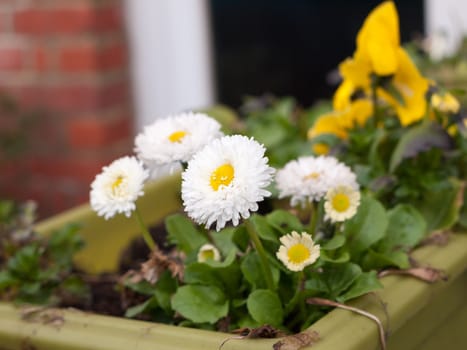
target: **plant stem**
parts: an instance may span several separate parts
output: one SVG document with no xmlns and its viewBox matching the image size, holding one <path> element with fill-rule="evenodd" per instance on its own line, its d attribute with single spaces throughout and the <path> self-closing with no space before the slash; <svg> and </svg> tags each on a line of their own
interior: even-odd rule
<svg viewBox="0 0 467 350">
<path fill-rule="evenodd" d="M 318 225 L 318 222 L 322 213 L 322 206 L 321 202 L 319 202 L 315 205 L 313 201 L 311 204 L 310 219 L 309 228 L 308 226 L 309 231 L 308 233 L 312 235 L 314 237 L 315 232 Z"/>
<path fill-rule="evenodd" d="M 378 112 L 377 107 L 377 87 L 378 83 L 377 81 L 377 77 L 373 75 L 371 78 L 371 98 L 373 110 L 373 125 L 374 129 L 377 129 L 379 120 Z"/>
<path fill-rule="evenodd" d="M 259 256 L 264 276 L 269 290 L 273 291 L 275 290 L 271 271 L 265 251 L 263 246 L 258 236 L 255 228 L 253 224 L 247 218 L 244 223 L 251 240 L 252 241 Z"/>
<path fill-rule="evenodd" d="M 200 231 L 204 234 L 207 239 L 211 244 L 215 245 L 215 242 L 209 230 L 210 229 L 205 228 L 204 226 L 200 226 Z"/>
<path fill-rule="evenodd" d="M 134 213 L 135 211 L 135 216 L 136 220 L 140 226 L 142 232 L 143 238 L 146 244 L 149 248 L 151 252 L 157 249 L 158 248 L 147 228 L 142 219 L 142 217 L 137 207 L 136 207 Z"/>
<path fill-rule="evenodd" d="M 284 311 L 285 315 L 287 315 L 291 313 L 295 308 L 298 302 L 303 298 L 302 294 L 304 278 L 304 271 L 300 271 L 296 274 L 298 275 L 296 289 L 295 294 L 287 305 Z"/>
</svg>

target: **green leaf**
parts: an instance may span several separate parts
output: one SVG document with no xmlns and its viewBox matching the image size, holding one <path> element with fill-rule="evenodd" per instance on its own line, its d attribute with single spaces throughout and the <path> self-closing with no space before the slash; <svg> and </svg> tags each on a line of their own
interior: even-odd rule
<svg viewBox="0 0 467 350">
<path fill-rule="evenodd" d="M 227 256 L 233 251 L 238 251 L 238 247 L 236 245 L 234 241 L 235 227 L 227 227 L 218 232 L 212 232 L 211 234 L 214 241 L 215 245 L 220 251 L 222 256 Z"/>
<path fill-rule="evenodd" d="M 39 262 L 41 253 L 37 245 L 33 244 L 24 247 L 17 251 L 15 255 L 9 260 L 7 265 L 9 270 L 12 275 L 20 279 L 33 280 L 37 278 L 39 274 Z"/>
<path fill-rule="evenodd" d="M 334 250 L 341 247 L 345 244 L 346 240 L 346 237 L 342 235 L 335 235 L 335 236 L 325 243 L 321 245 L 321 250 Z"/>
<path fill-rule="evenodd" d="M 389 170 L 392 174 L 405 158 L 413 158 L 418 154 L 433 148 L 437 148 L 445 150 L 451 149 L 453 147 L 453 143 L 452 139 L 442 127 L 433 122 L 425 122 L 409 129 L 400 139 L 391 157 Z"/>
<path fill-rule="evenodd" d="M 144 312 L 151 307 L 156 303 L 157 304 L 156 298 L 152 297 L 154 298 L 150 298 L 144 302 L 134 306 L 128 308 L 125 312 L 125 317 L 130 318 L 132 318 Z"/>
<path fill-rule="evenodd" d="M 48 250 L 51 256 L 55 263 L 62 267 L 71 267 L 73 257 L 84 245 L 84 240 L 77 234 L 80 228 L 80 224 L 72 223 L 63 227 L 59 230 L 54 232 L 50 237 L 48 243 Z"/>
<path fill-rule="evenodd" d="M 213 286 L 187 285 L 179 288 L 171 300 L 172 308 L 186 318 L 197 323 L 202 323 L 206 322 L 212 324 L 227 315 L 229 307 L 228 302 L 224 294 L 219 288 Z"/>
<path fill-rule="evenodd" d="M 467 229 L 467 189 L 464 188 L 463 203 L 463 205 L 460 211 L 459 220 L 459 222 L 462 227 Z"/>
<path fill-rule="evenodd" d="M 12 276 L 11 276 L 9 272 L 4 270 L 5 271 L 0 271 L 0 291 L 13 285 L 17 283 L 17 280 Z"/>
<path fill-rule="evenodd" d="M 22 293 L 30 295 L 34 295 L 38 293 L 41 288 L 41 283 L 39 282 L 23 282 L 20 287 L 21 294 Z"/>
<path fill-rule="evenodd" d="M 340 252 L 337 256 L 332 255 L 328 252 L 324 250 L 322 250 L 320 256 L 320 257 L 323 261 L 335 263 L 345 263 L 349 261 L 350 260 L 350 256 L 349 252 L 344 250 L 345 251 Z"/>
<path fill-rule="evenodd" d="M 172 295 L 176 292 L 177 286 L 177 282 L 174 277 L 172 277 L 169 271 L 165 271 L 160 277 L 155 286 L 154 291 L 154 296 L 156 299 L 159 306 L 167 312 L 171 311 L 171 299 Z"/>
<path fill-rule="evenodd" d="M 368 196 L 362 196 L 361 202 L 356 215 L 345 223 L 344 229 L 344 233 L 347 238 L 347 244 L 352 258 L 366 250 L 373 244 L 384 237 L 388 224 L 388 220 L 386 212 L 384 208 L 380 202 Z"/>
<path fill-rule="evenodd" d="M 244 225 L 240 225 L 235 228 L 234 231 L 233 238 L 232 236 L 233 241 L 240 250 L 245 251 L 249 245 L 250 240 L 249 235 Z"/>
<path fill-rule="evenodd" d="M 389 222 L 385 237 L 378 243 L 376 251 L 382 252 L 386 252 L 394 250 L 407 250 L 413 247 L 421 241 L 427 232 L 427 225 L 425 220 L 418 210 L 413 206 L 406 204 L 400 204 L 388 211 L 388 218 Z"/>
<path fill-rule="evenodd" d="M 338 302 L 343 302 L 357 297 L 368 293 L 383 287 L 379 280 L 377 276 L 376 271 L 371 271 L 369 272 L 365 272 L 359 275 L 355 280 L 351 286 L 345 293 L 338 297 Z"/>
<path fill-rule="evenodd" d="M 184 282 L 187 284 L 199 284 L 209 286 L 209 285 L 216 286 L 222 289 L 224 288 L 222 281 L 218 277 L 214 268 L 208 264 L 202 263 L 196 263 L 198 262 L 187 265 L 184 272 Z"/>
<path fill-rule="evenodd" d="M 14 214 L 15 209 L 15 205 L 14 201 L 10 200 L 1 200 L 0 203 L 0 223 L 8 223 L 12 218 Z"/>
<path fill-rule="evenodd" d="M 247 303 L 247 308 L 249 313 L 254 320 L 261 324 L 268 324 L 274 326 L 281 326 L 284 316 L 282 304 L 277 294 L 269 290 L 263 289 L 258 289 L 253 292 L 248 296 Z"/>
<path fill-rule="evenodd" d="M 236 257 L 236 250 L 231 250 L 225 259 L 222 261 L 208 260 L 203 263 L 206 264 L 214 268 L 216 268 L 218 269 L 230 266 L 234 261 Z"/>
<path fill-rule="evenodd" d="M 137 283 L 133 283 L 128 280 L 128 279 L 124 281 L 125 288 L 126 287 L 138 293 L 146 295 L 153 295 L 154 291 L 154 285 L 145 280 L 143 280 Z"/>
<path fill-rule="evenodd" d="M 240 265 L 241 272 L 247 281 L 252 285 L 253 289 L 257 289 L 266 288 L 267 284 L 262 271 L 260 258 L 257 252 L 252 252 L 244 257 Z M 274 283 L 277 285 L 279 278 L 279 270 L 270 265 L 270 267 Z"/>
<path fill-rule="evenodd" d="M 259 237 L 264 240 L 269 241 L 276 243 L 278 243 L 278 236 L 274 230 L 269 224 L 267 219 L 264 217 L 260 215 L 254 214 L 249 219 L 250 221 L 254 226 Z"/>
<path fill-rule="evenodd" d="M 168 240 L 172 243 L 177 245 L 179 249 L 187 254 L 197 252 L 202 245 L 208 242 L 207 238 L 200 232 L 196 228 L 192 221 L 191 221 L 185 216 L 181 214 L 175 214 L 167 217 L 165 221 L 166 229 L 168 233 Z"/>
<path fill-rule="evenodd" d="M 266 217 L 267 222 L 278 231 L 284 234 L 289 233 L 292 231 L 303 232 L 303 225 L 300 221 L 297 216 L 287 211 L 283 210 L 274 210 L 273 212 L 269 213 Z"/>
<path fill-rule="evenodd" d="M 67 292 L 79 297 L 85 297 L 89 295 L 89 286 L 82 280 L 79 277 L 75 276 L 71 276 L 67 278 L 60 284 L 60 288 L 64 289 Z"/>
<path fill-rule="evenodd" d="M 381 269 L 390 266 L 395 266 L 402 269 L 408 268 L 410 265 L 408 253 L 404 251 L 399 250 L 393 251 L 377 252 L 370 248 L 368 252 L 363 258 L 361 264 L 363 268 L 367 270 L 372 269 Z"/>
<path fill-rule="evenodd" d="M 431 232 L 435 230 L 449 229 L 458 221 L 460 209 L 457 199 L 461 186 L 460 181 L 454 179 L 450 179 L 447 188 L 439 189 L 435 189 L 423 193 L 423 198 L 418 202 L 415 205 L 424 217 L 427 223 L 427 231 Z"/>
<path fill-rule="evenodd" d="M 357 264 L 351 263 L 347 263 L 343 264 L 328 264 L 324 266 L 322 272 L 313 273 L 310 279 L 306 281 L 305 285 L 307 289 L 324 292 L 328 294 L 331 299 L 335 299 L 353 283 L 362 272 L 361 268 Z"/>
</svg>

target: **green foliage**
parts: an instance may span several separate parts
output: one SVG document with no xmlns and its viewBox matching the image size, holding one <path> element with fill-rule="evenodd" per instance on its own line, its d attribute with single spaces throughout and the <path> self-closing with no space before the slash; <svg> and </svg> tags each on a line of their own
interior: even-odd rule
<svg viewBox="0 0 467 350">
<path fill-rule="evenodd" d="M 178 312 L 183 316 L 197 323 L 208 323 L 212 324 L 216 322 L 221 318 L 227 316 L 229 308 L 228 300 L 222 290 L 214 286 L 192 285 L 187 285 L 179 288 L 173 296 L 171 302 L 173 309 Z"/>
<path fill-rule="evenodd" d="M 376 242 L 383 238 L 387 229 L 388 223 L 387 213 L 381 203 L 373 198 L 366 196 L 364 196 L 361 201 L 357 214 L 347 222 L 344 229 L 344 233 L 347 237 L 348 244 L 349 248 L 355 256 L 357 256 L 365 251 Z"/>
<path fill-rule="evenodd" d="M 257 289 L 248 296 L 247 302 L 247 306 L 249 313 L 254 320 L 261 324 L 269 324 L 277 327 L 281 326 L 284 316 L 283 311 L 282 304 L 277 294 L 269 290 L 265 289 Z"/>
<path fill-rule="evenodd" d="M 244 120 L 245 120 L 244 127 L 240 132 L 253 137 L 266 147 L 266 153 L 272 166 L 282 166 L 290 160 L 302 155 L 311 155 L 311 149 L 310 144 L 307 140 L 306 133 L 312 122 L 319 114 L 330 109 L 328 103 L 319 104 L 312 109 L 306 110 L 299 107 L 294 99 L 290 98 L 275 99 L 267 96 L 260 98 L 251 98 L 246 101 L 242 109 L 245 113 Z"/>
<path fill-rule="evenodd" d="M 29 303 L 51 305 L 66 303 L 66 299 L 86 300 L 88 296 L 88 290 L 84 282 L 73 273 L 73 255 L 83 247 L 83 242 L 77 233 L 80 228 L 72 223 L 53 233 L 48 239 L 36 236 L 32 229 L 34 207 L 30 204 L 19 206 L 10 201 L 0 201 L 1 213 L 1 250 L 0 294 L 1 298 L 22 303 Z"/>
</svg>

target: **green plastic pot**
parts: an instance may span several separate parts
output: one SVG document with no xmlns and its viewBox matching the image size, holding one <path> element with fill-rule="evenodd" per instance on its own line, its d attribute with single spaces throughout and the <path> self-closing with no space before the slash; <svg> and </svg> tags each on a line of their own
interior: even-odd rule
<svg viewBox="0 0 467 350">
<path fill-rule="evenodd" d="M 418 249 L 413 256 L 422 264 L 441 269 L 449 276 L 448 280 L 429 284 L 410 277 L 390 276 L 382 278 L 384 289 L 357 299 L 350 304 L 375 314 L 382 320 L 388 333 L 388 348 L 397 350 L 414 349 L 467 349 L 467 304 L 465 300 L 467 295 L 467 234 L 453 234 L 448 244 L 444 246 L 428 246 Z M 0 350 L 22 349 L 47 350 L 132 350 L 218 349 L 223 340 L 233 335 L 113 317 L 102 316 L 76 310 L 51 309 L 45 311 L 33 320 L 22 320 L 20 309 L 9 303 L 0 303 Z M 118 256 L 129 241 L 138 235 L 138 225 L 133 221 L 121 216 L 108 221 L 96 216 L 87 204 L 37 224 L 37 230 L 45 235 L 69 222 L 78 222 L 82 224 L 82 233 L 87 243 L 86 248 L 77 258 L 76 263 L 90 272 L 96 273 L 115 269 Z M 336 309 L 309 328 L 318 332 L 321 339 L 311 347 L 317 350 L 372 350 L 381 348 L 376 323 L 367 318 L 345 310 Z M 172 176 L 148 186 L 146 194 L 138 203 L 142 213 L 148 224 L 158 223 L 165 215 L 180 209 L 180 176 Z M 270 349 L 278 339 L 232 339 L 223 345 L 223 350 L 234 349 Z"/>
</svg>

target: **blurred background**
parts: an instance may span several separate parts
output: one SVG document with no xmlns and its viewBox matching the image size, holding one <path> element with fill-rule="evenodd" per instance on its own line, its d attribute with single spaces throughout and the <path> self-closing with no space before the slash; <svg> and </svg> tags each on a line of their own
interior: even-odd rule
<svg viewBox="0 0 467 350">
<path fill-rule="evenodd" d="M 365 17 L 381 1 L 359 0 L 111 0 L 0 0 L 0 197 L 18 200 L 35 199 L 39 205 L 38 211 L 41 219 L 88 200 L 89 185 L 102 167 L 118 157 L 132 153 L 134 135 L 156 118 L 186 110 L 206 107 L 220 103 L 238 109 L 246 96 L 256 96 L 268 93 L 278 96 L 293 96 L 302 106 L 312 106 L 317 100 L 330 98 L 338 82 L 337 64 L 354 52 L 356 35 Z M 401 37 L 403 42 L 429 37 L 434 59 L 438 59 L 455 51 L 467 29 L 467 2 L 463 0 L 395 0 L 400 16 Z"/>
</svg>

